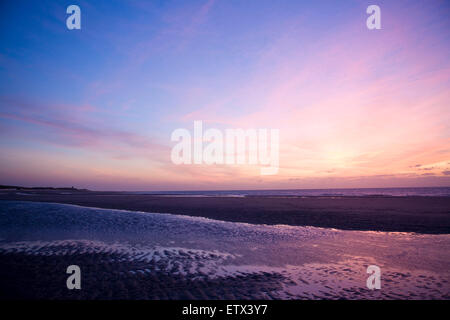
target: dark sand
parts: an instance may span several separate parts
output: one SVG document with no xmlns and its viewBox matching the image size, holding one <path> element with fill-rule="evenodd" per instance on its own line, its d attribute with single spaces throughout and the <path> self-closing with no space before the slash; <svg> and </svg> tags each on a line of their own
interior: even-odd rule
<svg viewBox="0 0 450 320">
<path fill-rule="evenodd" d="M 1 190 L 0 195 L 0 200 L 11 200 L 49 202 L 71 204 L 92 207 L 161 213 L 169 213 L 182 215 L 199 216 L 223 221 L 242 222 L 257 224 L 281 224 L 301 226 L 310 226 L 348 230 L 360 230 L 402 232 L 412 232 L 428 234 L 450 234 L 450 197 L 292 197 L 203 197 L 136 195 L 119 193 L 82 191 L 64 192 L 52 190 L 26 191 L 11 191 Z"/>
<path fill-rule="evenodd" d="M 121 210 L 99 209 L 60 204 L 24 201 L 0 201 L 0 300 L 9 299 L 449 299 L 450 295 L 450 238 L 449 234 L 436 235 L 396 232 L 349 231 L 311 227 L 249 224 L 229 222 L 171 214 L 143 213 Z M 77 264 L 82 270 L 81 290 L 71 291 L 66 288 L 66 267 Z M 369 265 L 379 266 L 382 271 L 382 290 L 371 290 L 366 287 L 367 274 L 366 270 Z"/>
<path fill-rule="evenodd" d="M 280 281 L 283 275 L 256 273 L 234 277 L 230 276 L 216 279 L 197 279 L 189 275 L 175 274 L 157 269 L 157 265 L 153 266 L 143 261 L 120 261 L 118 257 L 113 254 L 105 253 L 77 253 L 61 256 L 29 255 L 21 253 L 0 253 L 1 261 L 0 266 L 0 300 L 31 299 L 73 299 L 77 300 L 108 299 L 146 300 L 209 299 L 261 299 L 274 298 L 269 293 L 281 289 Z M 82 290 L 67 290 L 66 285 L 67 276 L 66 271 L 68 261 L 76 261 L 83 272 Z M 137 269 L 147 269 L 145 273 L 133 273 Z"/>
</svg>

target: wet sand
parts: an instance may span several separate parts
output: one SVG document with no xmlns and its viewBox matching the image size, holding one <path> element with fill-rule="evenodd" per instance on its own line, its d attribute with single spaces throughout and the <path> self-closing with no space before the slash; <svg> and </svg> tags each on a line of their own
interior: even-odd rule
<svg viewBox="0 0 450 320">
<path fill-rule="evenodd" d="M 299 226 L 250 224 L 220 221 L 198 217 L 92 208 L 59 204 L 11 201 L 0 201 L 0 299 L 450 299 L 450 234 L 436 235 L 394 232 L 352 231 Z M 66 269 L 69 265 L 79 265 L 82 271 L 81 290 L 67 290 L 65 282 L 67 278 Z M 381 290 L 371 290 L 366 287 L 367 268 L 370 264 L 381 267 Z"/>
<path fill-rule="evenodd" d="M 298 226 L 310 226 L 348 230 L 360 230 L 402 232 L 414 232 L 428 234 L 450 234 L 450 197 L 295 197 L 267 197 L 263 196 L 247 197 L 206 197 L 164 196 L 125 194 L 119 192 L 61 191 L 50 190 L 30 191 L 11 191 L 1 190 L 0 195 L 0 200 L 9 200 L 32 201 L 61 203 L 92 207 L 149 212 L 168 213 L 181 215 L 198 216 L 224 221 L 241 222 L 256 224 L 282 224 Z"/>
</svg>

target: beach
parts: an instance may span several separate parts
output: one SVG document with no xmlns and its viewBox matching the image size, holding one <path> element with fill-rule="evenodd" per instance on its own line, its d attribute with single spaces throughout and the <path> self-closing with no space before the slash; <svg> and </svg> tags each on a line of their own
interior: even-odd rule
<svg viewBox="0 0 450 320">
<path fill-rule="evenodd" d="M 119 192 L 102 192 L 70 190 L 56 190 L 0 190 L 0 200 L 34 201 L 70 204 L 91 207 L 184 215 L 204 217 L 224 221 L 274 225 L 279 224 L 298 226 L 308 226 L 354 230 L 398 232 L 413 232 L 429 234 L 450 234 L 450 197 L 418 196 L 314 196 L 310 197 L 290 196 L 234 196 L 168 195 L 134 194 Z"/>
<path fill-rule="evenodd" d="M 64 300 L 114 300 L 100 305 L 100 312 L 113 311 L 121 304 L 126 318 L 136 312 L 147 317 L 188 318 L 285 318 L 283 312 L 297 315 L 327 311 L 335 318 L 342 304 L 344 315 L 355 314 L 354 304 L 364 304 L 365 314 L 382 310 L 384 303 L 357 302 L 353 300 L 439 300 L 430 309 L 445 305 L 450 296 L 450 0 L 411 1 L 228 1 L 206 0 L 184 1 L 25 1 L 1 0 L 0 103 L 0 300 L 15 315 L 22 310 L 61 316 L 74 311 L 94 316 L 83 307 L 97 303 L 60 302 Z M 398 306 L 414 314 L 423 304 Z M 352 300 L 345 304 L 318 300 Z M 143 303 L 122 303 L 130 300 L 147 300 Z"/>
<path fill-rule="evenodd" d="M 217 198 L 164 197 L 160 202 L 149 196 L 128 197 L 116 194 L 90 196 L 81 194 L 69 200 L 73 195 L 55 195 L 49 192 L 48 199 L 40 194 L 39 199 L 54 202 L 74 201 L 77 205 L 56 203 L 9 200 L 0 201 L 0 299 L 338 299 L 450 299 L 450 236 L 444 223 L 427 232 L 344 230 L 335 226 L 326 228 L 307 225 L 290 225 L 275 221 L 253 223 L 216 219 L 212 209 L 200 211 L 199 216 L 188 215 L 200 202 L 208 208 L 206 199 L 217 204 Z M 387 206 L 398 215 L 397 229 L 413 228 L 412 218 L 426 207 L 434 222 L 438 216 L 446 213 L 445 201 L 428 202 L 429 199 L 417 199 L 414 206 L 410 205 L 410 216 L 402 219 L 407 214 L 397 209 L 405 199 L 391 200 L 387 198 L 374 200 L 367 207 L 366 216 L 380 206 Z M 81 290 L 67 290 L 66 285 L 66 267 L 77 264 L 81 270 Z M 381 268 L 381 290 L 373 290 L 366 288 L 367 268 L 370 264 Z M 246 199 L 250 203 L 239 212 L 242 219 L 256 219 L 251 213 L 257 205 L 275 210 L 265 203 L 266 199 Z M 162 211 L 177 205 L 179 200 L 186 204 L 183 215 L 145 212 L 159 205 Z M 295 199 L 279 200 L 278 206 L 285 217 Z M 308 204 L 320 212 L 323 202 L 309 200 Z M 242 205 L 242 198 L 232 198 L 227 207 Z M 342 200 L 346 206 L 359 204 L 354 198 Z M 344 211 L 343 206 L 334 205 L 333 214 Z M 34 197 L 26 192 L 15 197 Z M 107 205 L 116 207 L 121 203 L 121 208 L 98 208 Z M 433 224 L 421 224 L 422 228 L 432 228 Z M 261 217 L 277 216 L 270 211 Z M 363 216 L 361 224 L 371 221 Z M 227 210 L 217 207 L 221 215 Z M 110 203 L 113 196 L 120 200 Z M 229 219 L 238 219 L 236 214 Z M 245 216 L 246 209 L 250 217 Z"/>
</svg>

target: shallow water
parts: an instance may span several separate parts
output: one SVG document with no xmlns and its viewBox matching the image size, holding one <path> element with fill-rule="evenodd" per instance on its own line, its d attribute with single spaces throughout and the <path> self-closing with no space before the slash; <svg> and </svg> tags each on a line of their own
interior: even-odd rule
<svg viewBox="0 0 450 320">
<path fill-rule="evenodd" d="M 12 201 L 0 201 L 0 256 L 2 260 L 18 255 L 29 256 L 31 261 L 38 257 L 63 259 L 63 264 L 83 264 L 86 256 L 102 257 L 114 272 L 114 281 L 129 280 L 135 278 L 141 280 L 161 274 L 189 280 L 189 285 L 173 284 L 159 290 L 163 293 L 149 298 L 164 298 L 171 295 L 171 290 L 189 291 L 194 282 L 197 291 L 188 292 L 194 299 L 198 290 L 206 298 L 329 299 L 450 299 L 450 235 L 430 235 L 359 231 L 347 231 L 310 227 L 257 225 L 218 221 L 205 218 L 162 214 L 91 208 L 69 205 Z M 381 290 L 369 290 L 366 286 L 368 265 L 378 265 L 381 269 Z M 224 292 L 223 283 L 233 283 Z M 100 291 L 95 297 L 104 297 Z M 236 283 L 242 288 L 234 290 Z M 216 286 L 217 281 L 222 281 L 220 286 Z M 109 270 L 96 270 L 105 273 Z"/>
</svg>

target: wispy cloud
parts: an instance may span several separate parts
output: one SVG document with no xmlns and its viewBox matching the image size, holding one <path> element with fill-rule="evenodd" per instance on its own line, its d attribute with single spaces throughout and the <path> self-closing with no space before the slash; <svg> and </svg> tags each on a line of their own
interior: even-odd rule
<svg viewBox="0 0 450 320">
<path fill-rule="evenodd" d="M 152 139 L 141 134 L 106 126 L 104 124 L 94 123 L 88 124 L 82 117 L 78 119 L 72 117 L 67 113 L 59 113 L 41 112 L 44 110 L 54 110 L 61 109 L 61 106 L 42 107 L 28 102 L 18 102 L 15 100 L 2 98 L 1 104 L 9 103 L 8 112 L 0 112 L 0 118 L 7 120 L 15 120 L 32 124 L 48 131 L 39 137 L 45 141 L 65 146 L 91 150 L 100 153 L 107 153 L 111 154 L 116 158 L 124 158 L 143 157 L 155 161 L 165 159 L 162 153 L 169 152 L 168 146 L 158 143 Z M 65 106 L 66 110 L 78 110 L 78 112 L 83 112 L 95 110 L 95 107 L 89 106 Z M 27 127 L 25 126 L 20 130 L 24 130 L 27 134 Z M 33 139 L 32 135 L 28 138 Z"/>
</svg>

